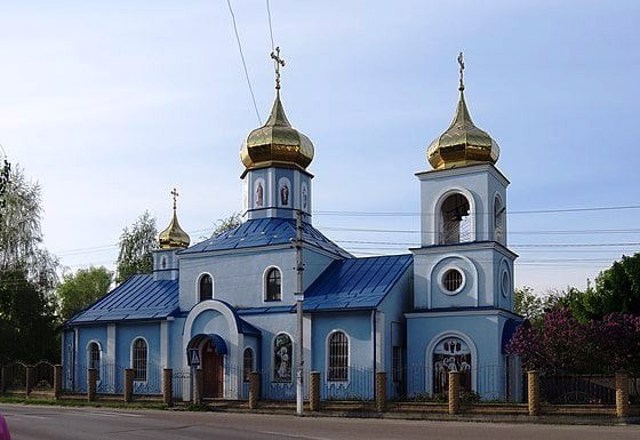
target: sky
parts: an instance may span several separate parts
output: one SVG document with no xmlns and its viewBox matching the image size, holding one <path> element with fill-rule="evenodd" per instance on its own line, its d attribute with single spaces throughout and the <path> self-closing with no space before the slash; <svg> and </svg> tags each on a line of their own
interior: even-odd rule
<svg viewBox="0 0 640 440">
<path fill-rule="evenodd" d="M 371 1 L 321 1 L 269 0 L 273 38 L 287 64 L 282 70 L 282 100 L 291 123 L 315 142 L 315 158 L 308 170 L 314 174 L 314 225 L 339 244 L 357 255 L 404 253 L 419 243 L 419 183 L 414 173 L 431 169 L 426 160 L 426 147 L 449 126 L 457 102 L 458 52 L 465 52 L 465 97 L 475 124 L 491 134 L 502 147 L 497 166 L 510 181 L 507 204 L 508 244 L 517 255 L 515 286 L 531 286 L 540 293 L 572 286 L 583 288 L 616 259 L 640 251 L 640 191 L 638 181 L 637 103 L 640 72 L 640 35 L 637 31 L 639 1 L 437 1 L 423 0 Z M 266 120 L 275 94 L 267 0 L 146 0 L 72 1 L 0 0 L 0 151 L 42 188 L 44 246 L 59 257 L 68 272 L 95 264 L 114 268 L 119 235 L 147 209 L 156 218 L 159 231 L 169 223 L 172 187 L 179 189 L 179 221 L 195 243 L 207 237 L 216 221 L 242 209 L 239 148 L 247 134 Z M 252 102 L 228 5 L 232 7 L 259 116 Z"/>
</svg>

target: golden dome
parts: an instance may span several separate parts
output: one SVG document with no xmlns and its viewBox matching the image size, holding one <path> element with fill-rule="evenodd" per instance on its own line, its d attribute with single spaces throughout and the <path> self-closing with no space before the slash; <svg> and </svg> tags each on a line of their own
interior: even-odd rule
<svg viewBox="0 0 640 440">
<path fill-rule="evenodd" d="M 498 160 L 500 150 L 496 141 L 487 133 L 474 125 L 468 111 L 464 97 L 464 85 L 462 79 L 462 71 L 464 66 L 461 53 L 458 59 L 460 66 L 460 96 L 455 115 L 451 124 L 447 130 L 430 144 L 427 150 L 427 158 L 432 167 L 437 170 L 489 162 L 493 164 Z"/>
<path fill-rule="evenodd" d="M 291 126 L 286 116 L 280 99 L 279 90 L 277 90 L 276 97 L 269 118 L 263 126 L 251 131 L 241 148 L 240 157 L 247 170 L 267 167 L 275 165 L 286 167 L 306 169 L 313 159 L 314 149 L 312 142 L 308 137 Z"/>
<path fill-rule="evenodd" d="M 190 237 L 180 226 L 177 218 L 176 209 L 176 199 L 178 195 L 177 191 L 174 189 L 171 193 L 173 197 L 173 216 L 167 228 L 158 234 L 159 248 L 164 249 L 183 249 L 188 247 L 190 243 Z"/>
</svg>

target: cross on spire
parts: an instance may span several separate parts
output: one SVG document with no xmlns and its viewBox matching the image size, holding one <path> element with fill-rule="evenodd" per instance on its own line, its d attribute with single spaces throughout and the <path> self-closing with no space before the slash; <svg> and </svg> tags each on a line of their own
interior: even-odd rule
<svg viewBox="0 0 640 440">
<path fill-rule="evenodd" d="M 464 63 L 463 52 L 460 52 L 457 58 L 458 63 L 460 67 L 459 72 L 460 76 L 459 83 L 459 90 L 462 91 L 464 90 L 463 76 L 463 72 L 465 67 Z"/>
<path fill-rule="evenodd" d="M 276 80 L 276 90 L 279 90 L 281 86 L 280 85 L 280 66 L 284 67 L 285 65 L 285 60 L 281 58 L 280 57 L 280 50 L 279 46 L 275 48 L 275 51 L 272 51 L 270 55 L 273 60 L 274 60 Z"/>
<path fill-rule="evenodd" d="M 173 207 L 174 211 L 176 210 L 177 200 L 178 195 L 179 197 L 179 193 L 178 193 L 176 188 L 172 188 L 174 189 L 169 193 L 173 196 Z"/>
</svg>

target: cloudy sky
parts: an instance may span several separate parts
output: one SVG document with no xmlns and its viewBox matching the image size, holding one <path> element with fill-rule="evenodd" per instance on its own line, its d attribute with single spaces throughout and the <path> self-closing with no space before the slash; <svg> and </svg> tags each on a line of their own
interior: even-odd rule
<svg viewBox="0 0 640 440">
<path fill-rule="evenodd" d="M 640 75 L 640 37 L 638 31 L 639 1 L 426 1 L 306 1 L 270 0 L 274 39 L 287 63 L 282 73 L 282 96 L 290 121 L 313 140 L 317 154 L 309 169 L 314 175 L 314 224 L 341 245 L 359 255 L 405 252 L 418 242 L 419 185 L 414 173 L 428 169 L 425 147 L 449 125 L 457 101 L 457 52 L 465 52 L 466 96 L 475 124 L 494 135 L 503 150 L 497 166 L 511 181 L 508 204 L 509 245 L 519 256 L 515 284 L 533 286 L 540 291 L 572 285 L 583 287 L 616 258 L 640 250 L 640 190 L 638 186 L 638 79 Z M 71 270 L 90 265 L 114 266 L 120 232 L 147 209 L 157 218 L 159 230 L 168 223 L 171 204 L 169 192 L 175 185 L 180 191 L 179 218 L 195 242 L 203 238 L 217 220 L 241 209 L 239 148 L 244 136 L 259 123 L 244 73 L 227 0 L 0 1 L 0 142 L 9 159 L 42 186 L 45 244 Z M 274 96 L 267 0 L 231 0 L 260 119 L 264 122 Z"/>
</svg>

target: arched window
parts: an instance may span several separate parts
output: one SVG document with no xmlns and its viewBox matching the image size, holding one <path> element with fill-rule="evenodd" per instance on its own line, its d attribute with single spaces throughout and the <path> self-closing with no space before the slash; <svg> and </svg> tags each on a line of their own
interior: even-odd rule
<svg viewBox="0 0 640 440">
<path fill-rule="evenodd" d="M 244 382 L 249 382 L 250 377 L 250 373 L 254 370 L 253 363 L 253 350 L 250 348 L 245 348 L 243 355 L 243 378 Z"/>
<path fill-rule="evenodd" d="M 336 331 L 329 336 L 328 343 L 328 368 L 327 377 L 328 381 L 348 381 L 349 354 L 349 344 L 348 339 L 345 333 L 341 331 Z"/>
<path fill-rule="evenodd" d="M 494 240 L 500 243 L 504 244 L 505 232 L 505 211 L 506 209 L 503 204 L 499 197 L 496 196 L 494 204 Z"/>
<path fill-rule="evenodd" d="M 200 301 L 208 300 L 213 298 L 213 284 L 211 276 L 207 274 L 201 276 L 199 283 L 199 293 Z"/>
<path fill-rule="evenodd" d="M 291 370 L 291 364 L 293 359 L 292 344 L 291 338 L 287 334 L 281 333 L 274 338 L 273 351 L 273 382 L 291 382 L 292 377 Z"/>
<path fill-rule="evenodd" d="M 280 270 L 276 268 L 272 268 L 267 272 L 266 277 L 266 301 L 279 301 L 282 299 L 281 290 L 281 275 Z"/>
<path fill-rule="evenodd" d="M 450 195 L 442 202 L 440 215 L 441 217 L 441 235 L 439 240 L 439 244 L 452 244 L 471 241 L 472 237 L 470 210 L 470 206 L 469 202 L 465 196 L 459 193 L 455 193 Z"/>
<path fill-rule="evenodd" d="M 88 347 L 88 363 L 87 361 L 88 368 L 92 368 L 97 370 L 97 377 L 100 381 L 100 372 L 101 356 L 101 352 L 99 344 L 95 342 L 91 342 Z"/>
<path fill-rule="evenodd" d="M 466 391 L 471 391 L 471 376 L 472 362 L 470 350 L 468 346 L 462 339 L 455 337 L 447 337 L 438 343 L 433 352 L 433 394 L 444 393 L 448 392 L 448 373 L 451 371 L 460 371 L 460 388 Z"/>
<path fill-rule="evenodd" d="M 132 368 L 134 372 L 134 381 L 143 381 L 143 382 L 147 380 L 147 371 L 148 349 L 146 341 L 142 338 L 138 338 L 133 342 L 132 349 Z"/>
</svg>

